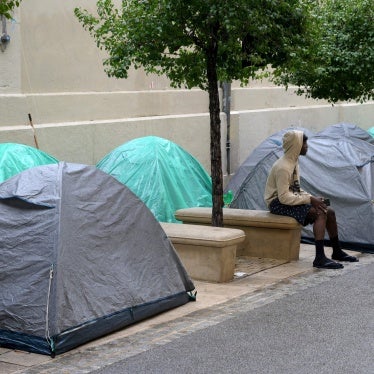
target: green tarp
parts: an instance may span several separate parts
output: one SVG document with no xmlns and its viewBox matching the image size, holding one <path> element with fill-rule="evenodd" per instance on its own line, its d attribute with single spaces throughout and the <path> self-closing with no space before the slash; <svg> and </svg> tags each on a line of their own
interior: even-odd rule
<svg viewBox="0 0 374 374">
<path fill-rule="evenodd" d="M 159 222 L 178 222 L 174 216 L 174 212 L 178 209 L 201 206 L 206 207 L 212 206 L 211 185 L 211 178 L 199 162 L 193 156 L 176 144 L 168 140 L 153 136 L 149 136 L 132 140 L 115 149 L 103 158 L 97 165 L 99 169 L 111 175 L 124 184 L 143 201 L 152 212 Z"/>
<path fill-rule="evenodd" d="M 0 146 L 0 183 L 23 171 L 36 166 L 58 163 L 58 160 L 44 152 L 30 146 L 14 143 L 2 143 Z"/>
</svg>

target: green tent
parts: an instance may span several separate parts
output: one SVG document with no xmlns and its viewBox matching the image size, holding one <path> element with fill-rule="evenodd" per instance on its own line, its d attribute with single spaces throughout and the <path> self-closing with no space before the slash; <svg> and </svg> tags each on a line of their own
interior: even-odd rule
<svg viewBox="0 0 374 374">
<path fill-rule="evenodd" d="M 369 134 L 373 137 L 374 137 L 374 127 L 372 127 L 368 129 Z"/>
<path fill-rule="evenodd" d="M 97 165 L 99 169 L 111 175 L 124 184 L 143 201 L 152 212 L 157 220 L 161 222 L 179 222 L 174 218 L 174 213 L 177 209 L 202 206 L 207 207 L 212 206 L 211 185 L 211 178 L 199 162 L 193 156 L 176 144 L 168 140 L 154 136 L 149 136 L 132 140 L 115 149 L 103 158 Z"/>
<path fill-rule="evenodd" d="M 30 146 L 14 143 L 2 143 L 0 146 L 0 183 L 1 183 L 13 176 L 27 169 L 38 166 L 58 163 L 58 160 L 44 152 Z"/>
</svg>

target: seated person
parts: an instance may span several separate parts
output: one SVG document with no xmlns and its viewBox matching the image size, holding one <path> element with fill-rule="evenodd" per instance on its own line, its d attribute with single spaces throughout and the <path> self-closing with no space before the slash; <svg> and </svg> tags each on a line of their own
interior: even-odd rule
<svg viewBox="0 0 374 374">
<path fill-rule="evenodd" d="M 323 198 L 313 196 L 300 188 L 299 168 L 298 161 L 299 156 L 305 156 L 308 149 L 307 140 L 307 136 L 301 131 L 292 130 L 284 134 L 283 139 L 283 145 L 284 155 L 278 160 L 274 164 L 269 174 L 266 185 L 264 198 L 271 213 L 293 217 L 303 226 L 313 223 L 313 232 L 315 240 L 316 254 L 312 265 L 317 268 L 338 269 L 343 268 L 342 264 L 331 260 L 326 257 L 324 251 L 324 242 L 325 230 L 327 230 L 333 250 L 332 259 L 339 261 L 357 262 L 357 258 L 346 253 L 341 249 L 338 236 L 338 231 L 335 213 L 331 207 L 327 206 Z"/>
</svg>

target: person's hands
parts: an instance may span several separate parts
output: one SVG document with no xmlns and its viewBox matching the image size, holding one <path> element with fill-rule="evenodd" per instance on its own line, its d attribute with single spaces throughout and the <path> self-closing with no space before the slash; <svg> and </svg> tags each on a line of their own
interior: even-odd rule
<svg viewBox="0 0 374 374">
<path fill-rule="evenodd" d="M 317 214 L 320 212 L 327 214 L 327 205 L 324 203 L 323 198 L 319 197 L 312 196 L 311 199 L 311 204 L 316 210 Z"/>
</svg>

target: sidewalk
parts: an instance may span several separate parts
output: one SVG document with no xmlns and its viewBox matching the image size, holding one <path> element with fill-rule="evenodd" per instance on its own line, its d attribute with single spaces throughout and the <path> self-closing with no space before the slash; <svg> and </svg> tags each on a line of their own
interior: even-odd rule
<svg viewBox="0 0 374 374">
<path fill-rule="evenodd" d="M 128 327 L 122 330 L 91 342 L 59 356 L 53 359 L 48 356 L 0 348 L 0 374 L 23 373 L 87 373 L 124 358 L 124 356 L 134 355 L 142 351 L 150 349 L 152 345 L 164 344 L 173 339 L 213 323 L 211 319 L 223 318 L 223 314 L 230 314 L 230 307 L 223 308 L 226 302 L 243 297 L 249 300 L 264 302 L 264 295 L 260 295 L 261 291 L 271 288 L 273 289 L 295 277 L 308 276 L 314 273 L 327 272 L 336 274 L 339 270 L 320 270 L 312 268 L 312 263 L 314 256 L 314 246 L 301 244 L 300 259 L 289 263 L 277 260 L 268 259 L 242 258 L 238 259 L 235 278 L 232 282 L 224 283 L 213 283 L 194 281 L 197 293 L 197 301 L 188 303 L 184 305 Z M 361 253 L 346 251 L 359 257 Z M 326 254 L 331 255 L 330 248 L 326 248 Z M 213 314 L 217 309 L 216 318 Z"/>
</svg>

